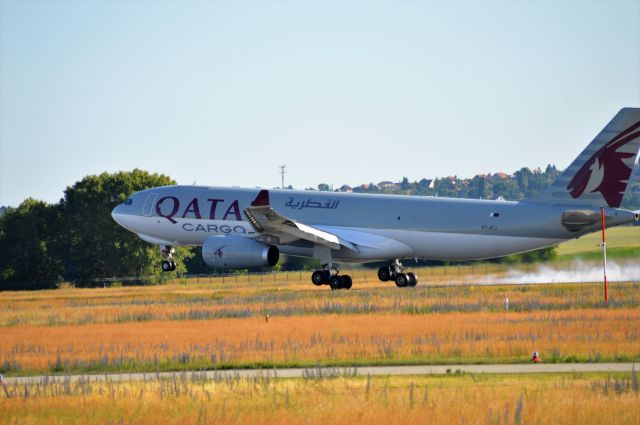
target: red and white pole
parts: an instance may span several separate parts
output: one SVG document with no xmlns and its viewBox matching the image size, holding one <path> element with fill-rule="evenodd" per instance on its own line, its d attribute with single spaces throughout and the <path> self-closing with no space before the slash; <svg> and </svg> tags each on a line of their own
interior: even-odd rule
<svg viewBox="0 0 640 425">
<path fill-rule="evenodd" d="M 608 288 L 607 275 L 607 271 L 606 264 L 607 266 L 606 249 L 606 239 L 605 212 L 604 207 L 601 207 L 601 218 L 602 234 L 602 238 L 603 260 L 604 287 L 604 296 L 605 304 L 608 304 Z"/>
</svg>

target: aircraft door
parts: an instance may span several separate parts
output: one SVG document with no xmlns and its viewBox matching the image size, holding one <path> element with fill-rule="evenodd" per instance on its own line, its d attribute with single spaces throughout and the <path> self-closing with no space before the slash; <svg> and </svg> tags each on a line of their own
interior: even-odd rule
<svg viewBox="0 0 640 425">
<path fill-rule="evenodd" d="M 147 197 L 144 204 L 142 212 L 143 217 L 144 216 L 149 217 L 152 215 L 153 207 L 157 198 L 158 194 L 156 193 L 150 193 Z"/>
</svg>

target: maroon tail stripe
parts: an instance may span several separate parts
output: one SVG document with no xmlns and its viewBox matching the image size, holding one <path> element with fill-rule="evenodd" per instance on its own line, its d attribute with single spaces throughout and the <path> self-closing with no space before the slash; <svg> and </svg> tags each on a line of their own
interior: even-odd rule
<svg viewBox="0 0 640 425">
<path fill-rule="evenodd" d="M 269 194 L 268 190 L 261 190 L 257 196 L 253 202 L 252 200 L 251 206 L 257 207 L 258 206 L 269 206 L 270 204 L 269 198 Z"/>
<path fill-rule="evenodd" d="M 620 133 L 609 142 L 610 143 L 616 142 L 619 139 L 634 131 L 639 128 L 640 128 L 640 121 L 639 121 Z"/>
</svg>

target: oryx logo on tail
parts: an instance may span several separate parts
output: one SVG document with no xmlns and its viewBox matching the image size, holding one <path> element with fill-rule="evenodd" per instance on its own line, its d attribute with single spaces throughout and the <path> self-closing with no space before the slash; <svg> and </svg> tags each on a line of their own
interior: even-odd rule
<svg viewBox="0 0 640 425">
<path fill-rule="evenodd" d="M 633 168 L 633 164 L 637 151 L 636 147 L 631 145 L 631 142 L 640 137 L 640 122 L 637 122 L 619 134 L 593 154 L 582 166 L 569 183 L 567 189 L 573 198 L 579 198 L 584 193 L 591 193 L 600 192 L 610 207 L 619 207 L 622 200 L 624 191 Z"/>
</svg>

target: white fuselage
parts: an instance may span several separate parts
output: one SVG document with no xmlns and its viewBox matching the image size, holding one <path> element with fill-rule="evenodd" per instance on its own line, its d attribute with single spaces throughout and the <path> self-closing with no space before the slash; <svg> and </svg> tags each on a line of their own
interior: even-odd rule
<svg viewBox="0 0 640 425">
<path fill-rule="evenodd" d="M 281 215 L 337 236 L 357 246 L 357 250 L 341 248 L 332 252 L 333 259 L 340 261 L 371 261 L 401 258 L 419 258 L 445 260 L 462 260 L 492 258 L 549 246 L 599 229 L 599 224 L 593 224 L 576 231 L 570 231 L 561 224 L 562 213 L 570 207 L 522 202 L 494 201 L 387 195 L 348 194 L 330 192 L 270 190 L 270 206 Z M 114 210 L 113 215 L 117 222 L 149 242 L 161 245 L 202 245 L 210 236 L 227 235 L 255 238 L 263 237 L 244 214 L 260 189 L 214 188 L 190 186 L 168 186 L 139 192 L 131 197 L 128 205 L 122 204 Z M 282 253 L 301 256 L 314 256 L 314 243 L 280 235 L 274 243 Z M 621 224 L 634 220 L 634 214 L 628 211 L 607 208 L 607 226 Z"/>
</svg>

